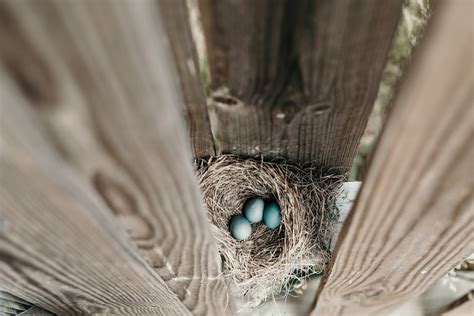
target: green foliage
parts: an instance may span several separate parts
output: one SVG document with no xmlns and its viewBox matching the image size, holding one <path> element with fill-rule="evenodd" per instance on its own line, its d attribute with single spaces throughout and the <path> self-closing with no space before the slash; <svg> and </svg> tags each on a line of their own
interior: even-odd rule
<svg viewBox="0 0 474 316">
<path fill-rule="evenodd" d="M 199 64 L 200 76 L 202 84 L 205 90 L 206 95 L 210 95 L 210 75 L 209 66 L 207 58 L 206 59 L 205 57 L 201 59 Z"/>
<path fill-rule="evenodd" d="M 349 178 L 351 180 L 360 180 L 367 165 L 368 159 L 372 152 L 376 140 L 380 133 L 387 114 L 390 109 L 390 104 L 393 98 L 399 80 L 409 62 L 412 51 L 417 44 L 422 35 L 424 27 L 429 18 L 431 0 L 406 0 L 402 9 L 402 15 L 394 37 L 382 78 L 373 110 L 369 119 L 365 133 L 361 140 L 358 153 L 354 159 Z"/>
</svg>

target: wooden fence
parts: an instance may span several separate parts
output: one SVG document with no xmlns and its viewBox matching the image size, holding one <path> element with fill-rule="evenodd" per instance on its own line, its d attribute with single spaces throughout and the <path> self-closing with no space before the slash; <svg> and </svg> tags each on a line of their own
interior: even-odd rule
<svg viewBox="0 0 474 316">
<path fill-rule="evenodd" d="M 59 314 L 94 313 L 174 315 L 223 315 L 237 312 L 221 273 L 219 258 L 193 171 L 192 158 L 225 153 L 316 163 L 346 172 L 351 165 L 374 102 L 391 41 L 401 13 L 402 0 L 262 1 L 199 0 L 206 40 L 212 81 L 210 101 L 217 117 L 215 129 L 219 143 L 214 144 L 185 0 L 22 1 L 2 0 L 0 8 L 0 288 L 38 306 Z M 355 206 L 341 233 L 332 263 L 310 313 L 316 315 L 365 315 L 384 312 L 409 298 L 420 294 L 464 257 L 474 251 L 473 179 L 470 175 L 474 159 L 473 134 L 473 2 L 468 0 L 440 1 L 435 5 L 434 17 L 402 83 Z"/>
</svg>

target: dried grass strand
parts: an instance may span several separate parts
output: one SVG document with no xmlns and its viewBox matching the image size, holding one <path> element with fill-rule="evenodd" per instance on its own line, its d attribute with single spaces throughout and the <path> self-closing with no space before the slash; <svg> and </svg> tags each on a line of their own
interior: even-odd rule
<svg viewBox="0 0 474 316">
<path fill-rule="evenodd" d="M 337 218 L 333 206 L 343 180 L 342 176 L 310 166 L 303 166 L 250 159 L 243 159 L 230 154 L 198 161 L 197 174 L 207 209 L 212 232 L 217 242 L 223 265 L 224 276 L 232 280 L 232 286 L 234 293 L 245 300 L 249 306 L 255 306 L 279 293 L 288 293 L 293 280 L 312 274 L 321 272 L 329 259 L 330 225 Z M 275 200 L 279 203 L 282 213 L 282 225 L 273 231 L 261 224 L 252 224 L 253 231 L 251 237 L 244 241 L 238 241 L 231 237 L 229 230 L 229 221 L 232 216 L 242 213 L 243 206 L 246 200 L 255 196 L 260 196 L 268 200 Z"/>
</svg>

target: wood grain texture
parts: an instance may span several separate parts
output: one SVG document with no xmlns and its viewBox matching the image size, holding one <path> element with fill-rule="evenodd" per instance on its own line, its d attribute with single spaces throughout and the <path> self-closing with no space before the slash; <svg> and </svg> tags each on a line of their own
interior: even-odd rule
<svg viewBox="0 0 474 316">
<path fill-rule="evenodd" d="M 472 176 L 474 120 L 474 74 L 471 66 L 473 53 L 473 1 L 439 1 L 435 9 L 432 22 L 417 51 L 402 85 L 393 110 L 386 124 L 355 206 L 344 228 L 335 250 L 335 261 L 319 292 L 316 307 L 310 315 L 382 315 L 399 302 L 419 295 L 460 261 L 474 251 L 474 180 Z"/>
<path fill-rule="evenodd" d="M 173 65 L 170 45 L 161 23 L 160 9 L 156 1 L 147 0 L 133 1 L 2 1 L 3 26 L 0 41 L 3 50 L 1 58 L 8 76 L 15 82 L 46 131 L 48 138 L 61 158 L 86 180 L 87 184 L 102 201 L 103 205 L 120 220 L 148 262 L 184 304 L 193 314 L 222 315 L 233 311 L 226 285 L 221 276 L 220 262 L 216 247 L 208 229 L 208 222 L 192 167 L 192 157 L 182 114 L 183 98 L 179 91 L 180 83 Z M 5 110 L 7 120 L 13 120 L 9 108 L 17 105 L 11 102 Z M 38 143 L 31 151 L 32 156 L 43 147 Z M 64 202 L 65 211 L 72 212 Z"/>
<path fill-rule="evenodd" d="M 271 158 L 278 157 L 305 162 L 309 161 L 329 167 L 341 167 L 345 171 L 351 164 L 364 130 L 375 99 L 393 34 L 400 16 L 402 0 L 379 1 L 375 0 L 353 1 L 343 0 L 323 1 L 303 0 L 293 1 L 277 0 L 238 1 L 224 0 L 201 0 L 200 4 L 209 55 L 214 106 L 218 122 L 217 130 L 223 152 L 247 155 L 260 155 Z"/>
<path fill-rule="evenodd" d="M 90 185 L 88 179 L 79 174 L 65 161 L 54 147 L 45 127 L 40 120 L 28 99 L 1 63 L 0 68 L 0 114 L 0 284 L 2 289 L 27 301 L 61 315 L 100 313 L 141 315 L 145 314 L 168 315 L 172 313 L 186 315 L 191 314 L 154 270 L 149 268 L 118 223 Z"/>
<path fill-rule="evenodd" d="M 172 50 L 174 59 L 178 72 L 181 86 L 181 90 L 184 96 L 185 110 L 187 125 L 191 140 L 194 157 L 206 157 L 215 155 L 214 147 L 207 108 L 207 102 L 204 89 L 201 83 L 198 59 L 194 41 L 191 33 L 189 21 L 188 10 L 186 4 L 186 0 L 158 0 L 162 13 L 163 23 L 167 33 Z"/>
<path fill-rule="evenodd" d="M 474 289 L 456 300 L 436 313 L 436 316 L 472 316 L 474 313 Z"/>
</svg>

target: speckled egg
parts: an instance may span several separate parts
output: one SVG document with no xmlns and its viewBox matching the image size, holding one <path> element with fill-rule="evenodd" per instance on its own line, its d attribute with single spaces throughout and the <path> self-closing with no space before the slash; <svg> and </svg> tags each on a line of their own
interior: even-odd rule
<svg viewBox="0 0 474 316">
<path fill-rule="evenodd" d="M 233 238 L 237 240 L 244 240 L 250 237 L 252 230 L 250 222 L 244 217 L 239 215 L 240 216 L 235 216 L 231 218 L 230 225 L 230 232 Z"/>
<path fill-rule="evenodd" d="M 247 201 L 244 206 L 244 210 L 243 213 L 244 215 L 250 223 L 257 223 L 262 221 L 263 217 L 263 212 L 265 204 L 263 199 L 259 197 L 255 197 L 248 200 Z"/>
<path fill-rule="evenodd" d="M 263 220 L 265 224 L 268 228 L 273 229 L 277 228 L 281 223 L 281 211 L 279 205 L 275 202 L 270 202 L 264 209 L 263 216 Z"/>
</svg>

